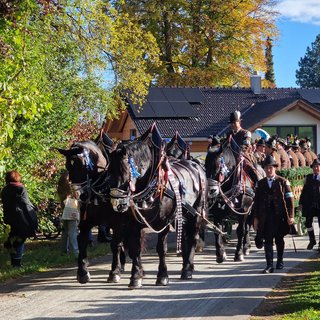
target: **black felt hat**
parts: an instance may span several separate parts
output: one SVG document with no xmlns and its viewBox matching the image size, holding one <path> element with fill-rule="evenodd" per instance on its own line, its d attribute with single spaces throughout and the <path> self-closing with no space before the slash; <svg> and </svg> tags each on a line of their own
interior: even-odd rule
<svg viewBox="0 0 320 320">
<path fill-rule="evenodd" d="M 310 166 L 311 168 L 315 165 L 320 165 L 320 160 L 318 157 L 316 160 L 315 158 Z"/>
<path fill-rule="evenodd" d="M 271 138 L 266 142 L 266 146 L 270 148 L 271 148 L 276 151 L 277 149 L 276 144 L 276 140 Z"/>
<path fill-rule="evenodd" d="M 257 143 L 256 142 L 256 146 L 266 146 L 266 142 L 265 139 L 259 139 Z"/>
<path fill-rule="evenodd" d="M 270 166 L 272 166 L 277 167 L 278 165 L 275 160 L 273 156 L 271 155 L 267 155 L 266 158 L 263 163 L 263 167 Z"/>
</svg>

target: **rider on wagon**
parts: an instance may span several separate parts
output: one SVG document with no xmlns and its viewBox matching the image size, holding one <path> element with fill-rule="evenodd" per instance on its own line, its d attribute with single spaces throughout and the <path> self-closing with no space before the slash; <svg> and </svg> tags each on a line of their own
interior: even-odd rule
<svg viewBox="0 0 320 320">
<path fill-rule="evenodd" d="M 231 129 L 232 130 L 227 133 L 227 142 L 228 140 L 234 153 L 239 153 L 243 144 L 247 141 L 247 142 L 251 143 L 251 132 L 242 128 L 241 125 L 241 114 L 239 110 L 237 110 L 230 114 L 229 122 Z"/>
</svg>

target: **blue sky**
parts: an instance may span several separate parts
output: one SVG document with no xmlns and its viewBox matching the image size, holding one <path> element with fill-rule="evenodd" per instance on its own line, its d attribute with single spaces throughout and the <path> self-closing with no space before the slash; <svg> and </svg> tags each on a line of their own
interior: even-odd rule
<svg viewBox="0 0 320 320">
<path fill-rule="evenodd" d="M 295 71 L 298 69 L 298 63 L 301 57 L 305 55 L 307 47 L 311 47 L 312 42 L 314 42 L 318 34 L 320 34 L 320 0 L 282 0 L 284 1 L 279 1 L 278 10 L 281 14 L 277 21 L 277 25 L 279 30 L 279 37 L 273 48 L 273 56 L 276 84 L 278 88 L 291 87 L 299 87 L 296 83 Z"/>
</svg>

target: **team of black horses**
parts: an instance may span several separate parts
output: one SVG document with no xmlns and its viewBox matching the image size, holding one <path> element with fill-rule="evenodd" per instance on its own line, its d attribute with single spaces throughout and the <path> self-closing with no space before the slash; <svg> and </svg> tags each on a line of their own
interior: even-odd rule
<svg viewBox="0 0 320 320">
<path fill-rule="evenodd" d="M 116 144 L 102 131 L 95 141 L 75 142 L 68 150 L 58 149 L 66 158 L 66 168 L 69 174 L 69 180 L 80 194 L 81 212 L 78 240 L 79 249 L 77 279 L 81 284 L 90 281 L 88 266 L 87 248 L 89 241 L 89 232 L 92 227 L 106 222 L 113 229 L 113 237 L 111 242 L 112 264 L 108 279 L 110 283 L 119 283 L 125 264 L 125 251 L 132 261 L 129 289 L 141 288 L 144 274 L 141 258 L 141 254 L 143 229 L 147 227 L 158 235 L 156 249 L 159 259 L 159 263 L 156 284 L 164 286 L 170 283 L 166 263 L 167 239 L 171 225 L 176 229 L 176 248 L 182 257 L 181 279 L 191 279 L 194 268 L 194 258 L 199 235 L 203 234 L 204 221 L 216 234 L 216 248 L 217 262 L 222 263 L 226 258 L 223 242 L 224 230 L 217 228 L 232 216 L 239 222 L 237 230 L 238 241 L 234 261 L 243 261 L 243 255 L 248 253 L 249 244 L 248 231 L 248 219 L 253 201 L 253 186 L 243 163 L 242 157 L 235 155 L 225 146 L 209 151 L 204 165 L 191 157 L 186 144 L 178 133 L 166 144 L 154 123 L 144 134 L 135 140 Z"/>
</svg>

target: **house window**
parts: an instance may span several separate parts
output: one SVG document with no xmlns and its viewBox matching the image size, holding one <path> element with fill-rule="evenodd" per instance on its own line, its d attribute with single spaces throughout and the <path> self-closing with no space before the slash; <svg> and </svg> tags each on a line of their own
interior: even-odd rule
<svg viewBox="0 0 320 320">
<path fill-rule="evenodd" d="M 130 140 L 134 140 L 137 136 L 137 130 L 135 129 L 130 129 Z"/>
<path fill-rule="evenodd" d="M 262 129 L 266 130 L 270 135 L 271 136 L 276 134 L 277 135 L 282 138 L 287 138 L 285 137 L 289 134 L 294 136 L 298 136 L 300 139 L 304 139 L 306 137 L 310 138 L 311 142 L 311 147 L 317 154 L 316 145 L 317 142 L 316 137 L 316 126 L 263 126 Z"/>
</svg>

